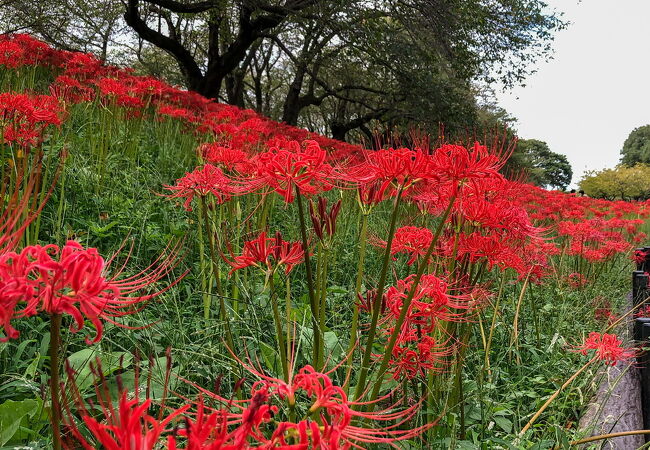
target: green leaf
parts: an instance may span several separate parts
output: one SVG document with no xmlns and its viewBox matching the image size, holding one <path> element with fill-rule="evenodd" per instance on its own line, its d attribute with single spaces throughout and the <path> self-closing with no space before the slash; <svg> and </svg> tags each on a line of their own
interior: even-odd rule
<svg viewBox="0 0 650 450">
<path fill-rule="evenodd" d="M 502 416 L 494 416 L 493 419 L 499 428 L 500 428 L 507 433 L 511 433 L 512 431 L 513 425 L 512 421 Z"/>
<path fill-rule="evenodd" d="M 34 415 L 39 407 L 39 402 L 34 399 L 26 399 L 18 402 L 11 400 L 5 401 L 0 407 L 0 445 L 5 445 L 15 435 L 22 423 L 24 418 L 34 416 Z"/>
<path fill-rule="evenodd" d="M 331 331 L 326 331 L 324 334 L 324 339 L 325 351 L 324 353 L 326 358 L 329 358 L 330 365 L 334 365 L 338 364 L 344 355 L 345 351 L 341 342 L 335 332 Z"/>
<path fill-rule="evenodd" d="M 124 352 L 107 352 L 103 353 L 95 348 L 87 348 L 74 353 L 68 357 L 68 361 L 77 374 L 76 383 L 81 392 L 93 384 L 94 380 L 90 367 L 92 363 L 94 366 L 98 357 L 101 364 L 103 374 L 107 376 L 120 369 L 129 367 L 132 363 L 133 357 L 130 353 Z"/>
<path fill-rule="evenodd" d="M 41 355 L 38 352 L 32 361 L 25 370 L 24 377 L 29 379 L 33 379 L 35 375 L 38 366 L 41 359 Z"/>
<path fill-rule="evenodd" d="M 274 348 L 265 343 L 260 341 L 259 344 L 261 353 L 269 371 L 277 373 L 278 369 L 278 364 L 279 360 L 278 353 Z"/>
</svg>

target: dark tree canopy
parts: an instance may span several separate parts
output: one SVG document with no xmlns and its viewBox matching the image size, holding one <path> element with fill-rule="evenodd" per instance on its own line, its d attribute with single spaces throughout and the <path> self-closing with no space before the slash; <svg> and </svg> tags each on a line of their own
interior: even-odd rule
<svg viewBox="0 0 650 450">
<path fill-rule="evenodd" d="M 559 154 L 551 151 L 546 142 L 534 139 L 520 139 L 508 163 L 506 174 L 513 177 L 523 176 L 527 182 L 534 184 L 541 187 L 564 190 L 571 183 L 573 172 L 570 164 L 565 155 Z"/>
<path fill-rule="evenodd" d="M 650 164 L 650 125 L 646 125 L 634 129 L 625 141 L 621 150 L 621 163 L 627 166 L 631 167 L 639 163 Z"/>
</svg>

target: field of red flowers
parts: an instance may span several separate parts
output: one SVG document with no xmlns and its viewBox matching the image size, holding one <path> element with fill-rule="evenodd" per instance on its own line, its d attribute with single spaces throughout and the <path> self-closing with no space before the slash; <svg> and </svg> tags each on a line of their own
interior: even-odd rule
<svg viewBox="0 0 650 450">
<path fill-rule="evenodd" d="M 628 359 L 635 354 L 613 333 L 619 319 L 634 247 L 646 242 L 644 230 L 650 204 L 589 199 L 507 180 L 499 173 L 512 147 L 497 137 L 486 142 L 437 142 L 421 136 L 371 150 L 310 133 L 119 68 L 102 65 L 93 55 L 55 50 L 26 35 L 0 37 L 0 217 L 0 444 L 35 448 L 178 449 L 517 448 L 548 448 L 582 436 L 575 426 L 600 366 Z"/>
</svg>

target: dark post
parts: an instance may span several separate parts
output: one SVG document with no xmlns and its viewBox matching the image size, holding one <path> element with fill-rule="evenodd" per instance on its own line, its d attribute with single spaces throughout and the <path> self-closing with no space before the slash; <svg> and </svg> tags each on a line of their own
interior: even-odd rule
<svg viewBox="0 0 650 450">
<path fill-rule="evenodd" d="M 641 402 L 643 415 L 644 429 L 650 429 L 650 370 L 648 370 L 648 365 L 650 358 L 646 351 L 641 351 L 637 357 L 637 362 L 639 366 L 639 372 L 641 387 Z M 640 348 L 648 345 L 650 336 L 650 318 L 637 318 L 635 321 L 635 332 L 637 340 L 637 344 Z M 650 442 L 650 436 L 646 435 L 646 442 Z"/>
</svg>

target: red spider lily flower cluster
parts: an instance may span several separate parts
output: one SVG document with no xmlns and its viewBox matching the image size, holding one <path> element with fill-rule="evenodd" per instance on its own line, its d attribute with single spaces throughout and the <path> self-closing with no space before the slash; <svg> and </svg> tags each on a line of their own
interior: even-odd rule
<svg viewBox="0 0 650 450">
<path fill-rule="evenodd" d="M 427 228 L 411 226 L 405 226 L 397 229 L 395 233 L 391 247 L 391 255 L 395 257 L 399 253 L 404 253 L 410 256 L 406 264 L 411 265 L 420 257 L 425 255 L 433 239 L 433 233 Z M 382 247 L 386 247 L 386 242 L 379 240 L 373 243 Z"/>
<path fill-rule="evenodd" d="M 432 371 L 441 371 L 444 367 L 448 357 L 453 354 L 453 350 L 446 342 L 440 343 L 433 336 L 417 334 L 416 330 L 410 329 L 408 335 L 402 335 L 392 351 L 392 357 L 389 363 L 389 370 L 392 374 L 394 379 L 398 380 L 405 379 L 413 379 L 419 377 L 424 377 Z"/>
<path fill-rule="evenodd" d="M 588 284 L 589 280 L 583 275 L 579 273 L 575 272 L 573 272 L 567 276 L 567 282 L 571 287 L 576 288 L 582 288 Z"/>
<path fill-rule="evenodd" d="M 62 248 L 52 244 L 44 246 L 36 245 L 26 247 L 19 252 L 10 251 L 0 255 L 0 278 L 1 320 L 5 335 L 0 341 L 4 341 L 18 337 L 18 331 L 12 327 L 11 320 L 35 315 L 41 312 L 49 314 L 68 314 L 75 320 L 69 330 L 77 332 L 83 328 L 85 319 L 90 320 L 96 330 L 96 335 L 93 339 L 87 338 L 86 342 L 90 344 L 98 342 L 102 338 L 103 320 L 116 324 L 115 319 L 139 311 L 139 305 L 159 295 L 175 283 L 170 284 L 167 288 L 142 295 L 135 295 L 169 274 L 176 262 L 176 251 L 172 252 L 171 256 L 158 262 L 156 267 L 152 266 L 136 275 L 122 278 L 119 272 L 111 278 L 107 278 L 107 264 L 94 248 L 85 249 L 76 241 L 70 241 Z"/>
<path fill-rule="evenodd" d="M 434 275 L 423 275 L 418 284 L 398 336 L 396 344 L 392 351 L 392 358 L 389 362 L 389 368 L 395 379 L 402 377 L 412 378 L 425 375 L 428 371 L 441 369 L 447 356 L 452 355 L 453 349 L 445 342 L 438 342 L 433 336 L 434 330 L 441 321 L 466 321 L 468 309 L 478 306 L 479 301 L 477 296 L 463 293 L 456 295 L 451 294 L 449 285 L 446 281 Z M 394 330 L 395 322 L 400 315 L 404 302 L 412 288 L 415 276 L 411 275 L 405 279 L 397 281 L 397 285 L 389 287 L 385 295 L 385 309 L 383 323 L 384 335 L 391 335 Z"/>
<path fill-rule="evenodd" d="M 232 260 L 225 260 L 232 268 L 231 272 L 251 266 L 261 269 L 267 276 L 271 276 L 276 269 L 282 266 L 285 266 L 285 274 L 290 273 L 294 266 L 303 262 L 304 258 L 304 250 L 301 242 L 294 242 L 284 241 L 280 232 L 277 232 L 275 237 L 268 237 L 266 232 L 261 232 L 256 239 L 245 242 L 241 255 L 233 256 Z"/>
<path fill-rule="evenodd" d="M 50 125 L 59 126 L 62 122 L 63 111 L 57 98 L 52 96 L 43 95 L 30 96 L 26 94 L 8 92 L 10 93 L 0 93 L 0 126 L 2 130 L 3 143 L 15 143 L 24 147 L 30 147 L 38 145 L 42 142 L 45 128 Z"/>
<path fill-rule="evenodd" d="M 387 193 L 391 194 L 400 189 L 406 191 L 415 186 L 418 182 L 426 180 L 437 181 L 438 177 L 433 166 L 429 155 L 420 150 L 412 150 L 405 148 L 391 149 L 381 149 L 377 151 L 364 153 L 364 161 L 350 168 L 346 177 L 350 181 L 360 185 L 367 185 L 376 190 L 370 197 L 379 199 L 383 198 Z M 368 193 L 360 198 L 368 197 Z"/>
<path fill-rule="evenodd" d="M 452 182 L 452 186 L 457 186 L 459 182 L 466 182 L 473 179 L 501 177 L 497 172 L 505 162 L 505 158 L 500 158 L 497 154 L 491 153 L 487 147 L 475 142 L 471 150 L 459 145 L 444 145 L 434 151 L 432 158 L 432 162 L 436 172 L 440 174 L 447 180 Z"/>
<path fill-rule="evenodd" d="M 248 171 L 247 167 L 243 166 L 251 157 L 244 151 L 239 149 L 221 145 L 218 143 L 207 143 L 199 146 L 198 153 L 205 160 L 212 164 L 219 166 L 225 170 L 244 172 Z"/>
<path fill-rule="evenodd" d="M 576 349 L 585 356 L 591 350 L 595 350 L 595 356 L 609 365 L 615 365 L 620 361 L 626 361 L 636 356 L 636 351 L 632 348 L 627 348 L 622 346 L 622 341 L 614 334 L 591 332 L 585 340 L 583 344 Z"/>
<path fill-rule="evenodd" d="M 630 248 L 627 239 L 637 242 L 644 237 L 638 230 L 640 220 L 626 220 L 622 216 L 634 214 L 642 218 L 650 215 L 650 209 L 643 203 L 605 201 L 547 191 L 524 184 L 505 181 L 497 174 L 507 155 L 493 152 L 476 143 L 472 146 L 444 145 L 432 151 L 400 149 L 369 152 L 358 147 L 313 134 L 301 129 L 273 122 L 251 111 L 212 102 L 194 93 L 180 90 L 149 77 L 138 77 L 128 70 L 104 65 L 92 55 L 56 50 L 26 35 L 5 35 L 0 38 L 0 62 L 9 68 L 40 66 L 55 69 L 60 73 L 51 90 L 54 97 L 75 103 L 98 100 L 144 114 L 152 106 L 159 116 L 182 122 L 186 132 L 212 135 L 213 144 L 204 144 L 199 151 L 204 159 L 229 172 L 243 176 L 252 189 L 271 188 L 291 202 L 296 185 L 305 193 L 314 194 L 330 188 L 340 179 L 359 182 L 360 201 L 369 205 L 377 203 L 398 186 L 408 189 L 417 186 L 412 198 L 423 211 L 438 214 L 445 208 L 451 195 L 458 195 L 458 186 L 462 183 L 464 199 L 459 199 L 456 214 L 484 231 L 521 239 L 535 232 L 531 227 L 531 219 L 548 226 L 569 240 L 569 252 L 594 262 L 603 261 Z M 342 174 L 331 165 L 347 161 L 348 168 Z M 577 229 L 561 222 L 580 223 L 591 221 Z M 602 222 L 593 221 L 591 217 L 604 218 Z M 525 255 L 519 246 L 513 250 Z M 28 141 L 34 135 L 27 132 Z M 308 140 L 305 145 L 296 144 Z"/>
<path fill-rule="evenodd" d="M 173 192 L 167 196 L 170 198 L 182 198 L 185 200 L 183 206 L 188 211 L 192 210 L 191 204 L 195 196 L 204 197 L 211 196 L 219 205 L 229 200 L 236 191 L 236 189 L 232 181 L 224 174 L 220 168 L 210 164 L 205 164 L 177 180 L 176 184 L 172 186 L 163 186 L 168 190 Z"/>
<path fill-rule="evenodd" d="M 186 406 L 173 411 L 163 419 L 159 420 L 148 413 L 151 403 L 149 398 L 141 404 L 137 398 L 129 400 L 125 390 L 120 397 L 116 410 L 111 403 L 105 406 L 104 413 L 106 421 L 99 421 L 88 411 L 84 411 L 82 419 L 90 434 L 96 439 L 96 443 L 89 443 L 79 430 L 77 426 L 70 422 L 67 427 L 75 439 L 75 447 L 67 446 L 69 448 L 76 448 L 80 446 L 87 450 L 97 449 L 97 444 L 108 450 L 121 450 L 125 448 L 144 450 L 153 450 L 159 447 L 164 433 L 169 431 L 170 424 L 190 407 Z"/>
<path fill-rule="evenodd" d="M 645 262 L 647 257 L 650 253 L 650 252 L 645 251 L 636 249 L 638 250 L 635 250 L 631 258 L 635 263 L 639 266 Z"/>
<path fill-rule="evenodd" d="M 82 434 L 69 409 L 65 424 L 76 445 L 90 450 L 100 444 L 106 449 L 117 450 L 125 447 L 146 450 L 165 448 L 169 450 L 232 449 L 313 449 L 344 450 L 375 444 L 385 444 L 394 446 L 396 442 L 415 438 L 433 425 L 431 424 L 409 429 L 404 426 L 416 413 L 418 405 L 399 409 L 399 403 L 389 405 L 386 409 L 371 413 L 358 412 L 354 409 L 355 403 L 348 399 L 343 389 L 335 384 L 327 373 L 319 372 L 307 365 L 297 372 L 289 382 L 267 376 L 253 366 L 243 366 L 260 379 L 253 384 L 246 399 L 228 399 L 190 383 L 201 392 L 197 401 L 187 401 L 186 405 L 155 417 L 150 412 L 151 400 L 130 399 L 126 391 L 122 392 L 116 408 L 107 396 L 108 391 L 98 386 L 98 398 L 102 412 L 99 417 L 87 409 L 83 397 L 73 383 L 70 389 L 87 431 Z M 288 405 L 305 416 L 299 421 L 282 421 L 279 416 L 281 405 Z M 99 368 L 92 366 L 93 374 L 105 384 Z M 68 367 L 69 378 L 73 380 L 74 372 Z M 214 406 L 205 406 L 208 398 Z"/>
<path fill-rule="evenodd" d="M 195 385 L 205 397 L 221 402 L 228 407 L 228 414 L 217 410 L 213 415 L 222 416 L 213 421 L 222 422 L 227 416 L 229 425 L 237 427 L 227 434 L 228 440 L 220 439 L 221 444 L 240 445 L 220 448 L 284 448 L 288 449 L 317 448 L 336 450 L 345 450 L 372 444 L 383 444 L 394 445 L 395 442 L 415 438 L 433 425 L 429 424 L 408 430 L 403 425 L 417 413 L 418 404 L 402 409 L 398 409 L 399 403 L 389 405 L 386 409 L 368 414 L 354 409 L 356 403 L 349 400 L 343 389 L 332 381 L 328 373 L 318 372 L 310 366 L 303 367 L 288 382 L 265 375 L 262 371 L 246 364 L 246 369 L 260 379 L 252 385 L 250 399 L 238 400 L 226 399 Z M 279 410 L 278 405 L 287 402 L 291 407 L 304 412 L 305 418 L 299 422 L 284 421 L 275 423 L 275 427 L 265 434 L 263 425 L 268 427 Z"/>
<path fill-rule="evenodd" d="M 630 222 L 613 219 L 594 218 L 576 223 L 569 221 L 563 221 L 558 224 L 558 234 L 569 238 L 569 254 L 580 256 L 590 261 L 603 261 L 608 259 L 619 253 L 626 252 L 631 248 L 631 244 L 626 240 L 624 234 L 627 226 L 632 225 Z"/>
<path fill-rule="evenodd" d="M 332 179 L 334 168 L 326 162 L 326 151 L 322 149 L 316 141 L 305 141 L 303 145 L 296 141 L 287 141 L 278 146 L 272 147 L 266 152 L 258 154 L 255 161 L 258 179 L 253 182 L 253 186 L 267 187 L 281 195 L 288 204 L 294 201 L 297 187 L 304 195 L 315 195 L 333 188 Z"/>
<path fill-rule="evenodd" d="M 434 275 L 423 275 L 418 284 L 406 315 L 404 326 L 410 328 L 417 325 L 422 332 L 431 332 L 439 320 L 447 321 L 464 320 L 464 311 L 474 306 L 475 301 L 471 296 L 463 294 L 457 295 L 450 294 L 450 286 L 446 281 Z M 414 274 L 402 280 L 398 280 L 396 285 L 389 288 L 386 293 L 386 302 L 387 310 L 391 312 L 394 318 L 398 317 L 402 309 L 402 305 L 413 285 Z"/>
</svg>

